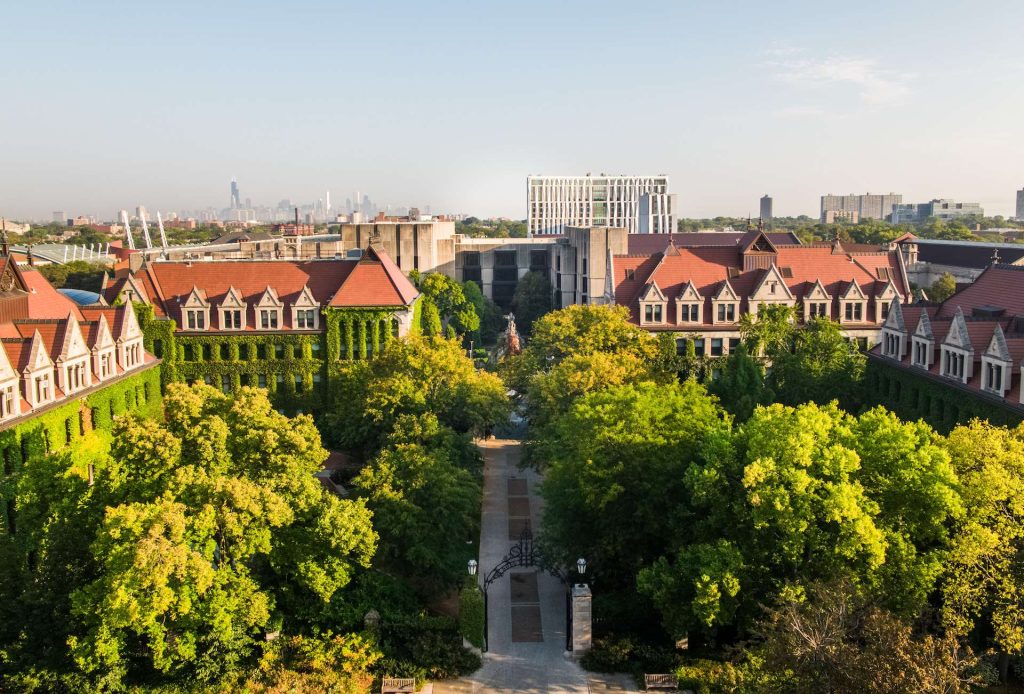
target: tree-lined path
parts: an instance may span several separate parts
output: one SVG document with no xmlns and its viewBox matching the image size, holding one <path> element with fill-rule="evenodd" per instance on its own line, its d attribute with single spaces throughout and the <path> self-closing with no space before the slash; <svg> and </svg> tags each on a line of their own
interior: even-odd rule
<svg viewBox="0 0 1024 694">
<path fill-rule="evenodd" d="M 566 637 L 564 587 L 560 580 L 539 569 L 514 569 L 490 585 L 488 592 L 489 652 L 485 654 L 483 667 L 475 674 L 455 682 L 434 683 L 434 692 L 503 692 L 530 693 L 535 692 L 576 693 L 630 691 L 621 687 L 620 678 L 608 679 L 586 673 L 575 663 L 564 657 Z M 542 503 L 536 488 L 540 477 L 535 472 L 518 468 L 521 449 L 519 441 L 493 440 L 480 444 L 485 461 L 480 551 L 480 575 L 484 575 L 503 559 L 528 522 L 535 529 L 539 527 Z"/>
</svg>

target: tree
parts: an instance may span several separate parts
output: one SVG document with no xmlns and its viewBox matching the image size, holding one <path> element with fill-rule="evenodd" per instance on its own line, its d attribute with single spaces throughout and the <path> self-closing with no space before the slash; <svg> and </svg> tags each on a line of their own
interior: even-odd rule
<svg viewBox="0 0 1024 694">
<path fill-rule="evenodd" d="M 55 264 L 41 265 L 36 268 L 55 288 L 67 288 L 82 289 L 95 292 L 99 291 L 106 268 L 103 264 L 76 260 L 61 264 Z"/>
<path fill-rule="evenodd" d="M 348 451 L 361 452 L 370 457 L 380 449 L 402 415 L 435 414 L 441 424 L 459 433 L 482 435 L 507 418 L 510 408 L 504 385 L 497 376 L 476 369 L 457 342 L 439 337 L 410 337 L 392 342 L 372 360 L 346 364 L 339 376 L 333 399 L 334 406 L 323 418 L 323 428 L 331 444 Z"/>
<path fill-rule="evenodd" d="M 956 281 L 952 274 L 945 272 L 927 289 L 928 300 L 938 302 L 943 302 L 955 293 L 957 288 Z"/>
<path fill-rule="evenodd" d="M 772 360 L 789 350 L 795 331 L 794 322 L 796 314 L 795 307 L 783 304 L 763 305 L 756 314 L 744 314 L 739 321 L 740 333 L 748 352 L 753 355 L 762 354 Z"/>
<path fill-rule="evenodd" d="M 479 319 L 479 328 L 472 334 L 474 342 L 478 345 L 492 345 L 496 343 L 497 338 L 503 327 L 503 317 L 500 308 L 490 299 L 484 296 L 478 284 L 472 281 L 467 281 L 462 284 L 466 300 L 472 304 Z"/>
<path fill-rule="evenodd" d="M 480 319 L 473 305 L 465 296 L 462 285 L 448 276 L 436 272 L 423 275 L 416 274 L 417 287 L 423 295 L 423 318 L 424 332 L 428 335 L 441 335 L 441 331 L 437 326 L 436 313 L 445 328 L 451 327 L 457 335 L 464 336 L 479 329 Z"/>
<path fill-rule="evenodd" d="M 1013 429 L 998 427 L 976 420 L 965 426 L 959 426 L 950 433 L 945 443 L 962 486 L 965 511 L 953 537 L 942 579 L 944 601 L 942 615 L 945 626 L 964 635 L 977 628 L 990 635 L 1003 653 L 1020 654 L 1024 648 L 1024 488 L 1024 425 Z"/>
<path fill-rule="evenodd" d="M 274 411 L 263 389 L 244 388 L 231 398 L 207 386 L 170 385 L 166 397 L 167 423 L 159 427 L 127 416 L 116 423 L 110 459 L 97 471 L 94 498 L 106 509 L 89 550 L 96 568 L 95 577 L 70 590 L 74 625 L 66 640 L 77 665 L 104 686 L 115 687 L 125 675 L 149 668 L 162 674 L 208 682 L 219 680 L 252 652 L 276 607 L 291 616 L 329 602 L 374 555 L 376 539 L 365 504 L 329 495 L 313 476 L 327 456 L 309 416 L 288 419 Z"/>
<path fill-rule="evenodd" d="M 865 602 L 846 582 L 811 585 L 806 596 L 786 595 L 770 610 L 757 630 L 763 644 L 757 649 L 766 669 L 785 681 L 785 691 L 814 693 L 857 694 L 864 692 L 927 692 L 938 694 L 973 691 L 971 685 L 987 685 L 976 669 L 978 659 L 951 634 L 941 635 L 919 634 L 891 613 Z"/>
<path fill-rule="evenodd" d="M 552 310 L 552 301 L 553 289 L 546 275 L 540 272 L 530 271 L 519 280 L 512 301 L 512 309 L 516 317 L 517 325 L 523 334 L 529 336 L 535 321 Z"/>
<path fill-rule="evenodd" d="M 638 568 L 664 551 L 673 539 L 688 535 L 685 529 L 691 519 L 686 511 L 684 477 L 705 439 L 729 428 L 728 420 L 699 383 L 690 380 L 684 383 L 622 385 L 587 394 L 573 403 L 553 425 L 552 440 L 560 445 L 546 448 L 551 454 L 541 489 L 545 500 L 543 527 L 544 540 L 558 558 L 569 561 L 582 554 L 602 568 L 602 581 L 620 588 L 631 584 Z"/>
<path fill-rule="evenodd" d="M 737 421 L 746 421 L 752 414 L 756 406 L 769 404 L 773 398 L 773 393 L 766 387 L 764 369 L 760 363 L 749 355 L 744 345 L 740 344 L 729 356 L 719 376 L 708 384 L 709 392 L 718 397 L 724 408 L 736 417 Z"/>
<path fill-rule="evenodd" d="M 825 318 L 810 320 L 803 329 L 795 333 L 793 351 L 778 349 L 774 353 L 768 385 L 774 391 L 779 402 L 795 405 L 805 402 L 826 403 L 837 398 L 848 410 L 856 410 L 861 400 L 861 382 L 866 365 L 866 358 L 856 345 L 845 337 L 836 323 Z"/>
<path fill-rule="evenodd" d="M 433 449 L 418 443 L 403 443 L 384 448 L 353 482 L 373 512 L 375 525 L 380 535 L 380 559 L 397 572 L 413 577 L 414 582 L 431 589 L 458 585 L 465 572 L 465 542 L 473 539 L 479 532 L 479 513 L 480 485 L 469 472 L 454 465 L 443 449 Z"/>
</svg>

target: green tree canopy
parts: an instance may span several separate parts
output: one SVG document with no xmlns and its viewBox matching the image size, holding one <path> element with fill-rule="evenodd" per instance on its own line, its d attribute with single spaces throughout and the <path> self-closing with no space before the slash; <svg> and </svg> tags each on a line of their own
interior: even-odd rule
<svg viewBox="0 0 1024 694">
<path fill-rule="evenodd" d="M 547 276 L 541 272 L 531 271 L 519 279 L 512 300 L 512 309 L 516 317 L 516 323 L 522 333 L 530 336 L 534 322 L 552 310 L 552 303 L 553 289 Z"/>
<path fill-rule="evenodd" d="M 851 411 L 858 409 L 862 398 L 861 383 L 866 365 L 866 357 L 855 344 L 843 335 L 838 324 L 826 318 L 810 320 L 802 330 L 795 331 L 793 350 L 784 349 L 774 352 L 768 383 L 779 402 L 792 405 L 808 402 L 826 403 L 836 399 Z"/>
</svg>

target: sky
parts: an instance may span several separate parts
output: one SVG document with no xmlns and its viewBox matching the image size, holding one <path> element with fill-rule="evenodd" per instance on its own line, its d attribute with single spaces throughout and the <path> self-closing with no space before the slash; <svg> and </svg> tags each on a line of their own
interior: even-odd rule
<svg viewBox="0 0 1024 694">
<path fill-rule="evenodd" d="M 682 217 L 757 215 L 759 196 L 773 195 L 776 215 L 817 214 L 821 193 L 899 192 L 907 203 L 945 197 L 981 203 L 988 214 L 1013 215 L 1014 190 L 1024 187 L 1024 1 L 935 1 L 611 2 L 368 1 L 359 3 L 309 1 L 21 2 L 6 0 L 0 9 L 0 216 L 48 219 L 54 210 L 112 218 L 117 209 L 178 210 L 228 206 L 231 177 L 255 204 L 314 201 L 329 189 L 335 207 L 357 190 L 384 204 L 431 206 L 431 211 L 524 218 L 527 174 L 668 174 Z"/>
</svg>

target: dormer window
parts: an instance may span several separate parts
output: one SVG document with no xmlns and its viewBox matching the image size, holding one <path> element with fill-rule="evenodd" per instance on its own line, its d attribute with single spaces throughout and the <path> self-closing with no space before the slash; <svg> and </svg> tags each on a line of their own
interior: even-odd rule
<svg viewBox="0 0 1024 694">
<path fill-rule="evenodd" d="M 965 382 L 967 373 L 966 362 L 966 354 L 958 350 L 945 347 L 942 348 L 942 365 L 941 372 L 943 376 Z"/>
<path fill-rule="evenodd" d="M 863 322 L 864 312 L 864 302 L 860 301 L 845 301 L 844 316 L 844 322 Z"/>
<path fill-rule="evenodd" d="M 1009 373 L 1005 365 L 990 359 L 983 359 L 982 372 L 982 389 L 1003 396 L 1007 388 L 1005 381 L 1005 374 Z"/>
<path fill-rule="evenodd" d="M 50 398 L 50 377 L 48 373 L 37 375 L 34 380 L 35 392 L 35 399 L 37 405 L 47 402 Z"/>
<path fill-rule="evenodd" d="M 930 342 L 924 339 L 914 338 L 912 348 L 912 365 L 929 370 L 931 366 L 931 361 L 932 347 Z"/>
<path fill-rule="evenodd" d="M 679 315 L 678 322 L 683 323 L 693 323 L 700 322 L 700 304 L 696 303 L 678 303 Z"/>
<path fill-rule="evenodd" d="M 279 311 L 276 309 L 262 309 L 259 311 L 260 315 L 260 329 L 265 330 L 275 330 L 279 329 Z"/>
<path fill-rule="evenodd" d="M 719 303 L 717 309 L 716 322 L 735 322 L 736 318 L 736 303 Z"/>
<path fill-rule="evenodd" d="M 222 329 L 227 330 L 240 330 L 244 328 L 243 317 L 243 312 L 239 309 L 223 309 L 221 315 L 222 321 Z"/>
<path fill-rule="evenodd" d="M 644 318 L 646 323 L 663 323 L 663 307 L 659 304 L 647 304 L 645 307 Z"/>
<path fill-rule="evenodd" d="M 302 329 L 312 330 L 317 328 L 317 320 L 316 315 L 317 313 L 315 309 L 295 309 L 295 328 Z"/>
<path fill-rule="evenodd" d="M 808 315 L 810 319 L 823 318 L 829 317 L 828 305 L 827 302 L 810 302 L 808 305 Z"/>
<path fill-rule="evenodd" d="M 0 389 L 0 419 L 6 419 L 15 415 L 15 386 L 12 384 Z"/>
<path fill-rule="evenodd" d="M 206 330 L 206 309 L 187 309 L 184 311 L 185 317 L 186 329 L 191 330 Z"/>
<path fill-rule="evenodd" d="M 903 355 L 903 344 L 904 336 L 892 331 L 887 330 L 883 330 L 882 351 L 883 356 L 899 360 Z"/>
</svg>

